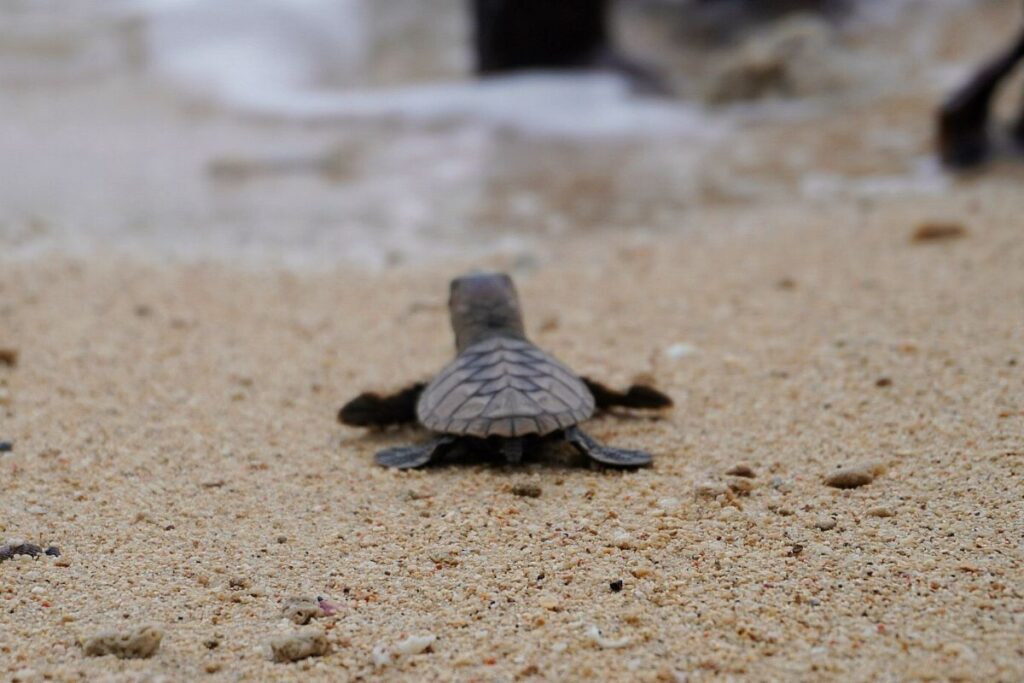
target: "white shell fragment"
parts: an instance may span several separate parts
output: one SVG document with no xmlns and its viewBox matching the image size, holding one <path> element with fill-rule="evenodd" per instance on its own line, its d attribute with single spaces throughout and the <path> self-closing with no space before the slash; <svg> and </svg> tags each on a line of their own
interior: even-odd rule
<svg viewBox="0 0 1024 683">
<path fill-rule="evenodd" d="M 670 359 L 677 360 L 696 354 L 699 350 L 696 346 L 689 344 L 679 342 L 681 343 L 674 343 L 667 348 L 665 353 Z"/>
<path fill-rule="evenodd" d="M 373 647 L 371 654 L 374 666 L 379 669 L 393 663 L 399 658 L 423 653 L 427 651 L 437 639 L 437 635 L 431 634 L 415 635 L 408 637 L 392 646 L 382 642 Z"/>
<path fill-rule="evenodd" d="M 596 625 L 592 625 L 587 628 L 586 633 L 587 638 L 594 644 L 603 649 L 616 649 L 625 647 L 631 644 L 632 639 L 628 637 L 624 637 L 616 639 L 605 638 L 600 630 Z"/>
<path fill-rule="evenodd" d="M 384 643 L 378 643 L 373 648 L 371 654 L 374 665 L 378 669 L 386 666 L 392 662 L 393 656 L 388 646 Z"/>
<path fill-rule="evenodd" d="M 395 652 L 400 655 L 406 655 L 419 654 L 425 652 L 437 639 L 436 635 L 431 634 L 418 636 L 411 636 L 398 643 L 395 647 Z"/>
</svg>

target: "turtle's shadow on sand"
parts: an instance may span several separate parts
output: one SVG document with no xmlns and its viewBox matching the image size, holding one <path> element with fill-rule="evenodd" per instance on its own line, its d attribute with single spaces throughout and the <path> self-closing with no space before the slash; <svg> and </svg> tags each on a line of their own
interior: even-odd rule
<svg viewBox="0 0 1024 683">
<path fill-rule="evenodd" d="M 596 462 L 579 452 L 568 443 L 556 438 L 525 448 L 522 463 L 515 464 L 506 462 L 499 449 L 480 444 L 456 447 L 436 460 L 419 469 L 423 471 L 456 468 L 487 467 L 496 474 L 510 476 L 520 475 L 529 467 L 538 465 L 547 470 L 556 471 L 599 471 L 620 472 L 623 468 L 609 467 Z M 422 429 L 404 426 L 396 428 L 388 428 L 341 440 L 340 446 L 356 444 L 374 444 L 378 450 L 392 446 L 418 444 L 431 440 L 431 433 Z M 615 417 L 651 421 L 649 417 L 623 415 Z"/>
</svg>

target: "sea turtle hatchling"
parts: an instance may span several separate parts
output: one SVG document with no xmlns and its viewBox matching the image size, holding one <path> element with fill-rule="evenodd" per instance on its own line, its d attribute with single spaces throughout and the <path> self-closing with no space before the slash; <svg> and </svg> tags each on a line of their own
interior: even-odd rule
<svg viewBox="0 0 1024 683">
<path fill-rule="evenodd" d="M 599 464 L 622 467 L 638 467 L 652 463 L 650 453 L 604 446 L 578 427 L 598 409 L 617 407 L 656 409 L 671 406 L 671 398 L 652 388 L 635 384 L 626 392 L 617 392 L 580 376 L 527 340 L 516 291 L 510 276 L 503 274 L 475 274 L 452 280 L 449 305 L 458 356 L 427 384 L 417 384 L 386 398 L 367 392 L 350 401 L 338 412 L 341 423 L 357 426 L 379 427 L 416 421 L 438 436 L 424 444 L 388 448 L 376 453 L 375 461 L 382 466 L 404 469 L 422 466 L 458 447 L 502 452 L 508 463 L 519 463 L 525 448 L 560 437 Z"/>
</svg>

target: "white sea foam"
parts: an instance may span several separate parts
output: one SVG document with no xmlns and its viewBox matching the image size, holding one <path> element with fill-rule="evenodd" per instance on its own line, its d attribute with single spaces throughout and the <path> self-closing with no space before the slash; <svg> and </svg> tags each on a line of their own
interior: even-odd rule
<svg viewBox="0 0 1024 683">
<path fill-rule="evenodd" d="M 358 88 L 371 45 L 366 8 L 361 0 L 291 0 L 282 3 L 265 0 L 151 0 L 141 6 L 149 8 L 146 33 L 151 69 L 183 88 L 203 94 L 237 110 L 273 117 L 301 120 L 365 120 L 392 119 L 423 124 L 467 120 L 536 134 L 639 136 L 675 134 L 705 135 L 722 128 L 695 106 L 634 96 L 624 79 L 612 74 L 531 74 L 480 81 L 471 80 L 381 88 Z"/>
<path fill-rule="evenodd" d="M 264 94 L 297 91 L 330 83 L 356 79 L 367 56 L 368 38 L 363 0 L 147 0 L 136 5 L 146 14 L 146 41 L 152 67 L 180 85 L 230 99 L 243 99 Z"/>
<path fill-rule="evenodd" d="M 229 103 L 250 111 L 299 119 L 396 119 L 425 124 L 464 120 L 486 123 L 530 133 L 569 136 L 633 135 L 660 136 L 676 134 L 713 135 L 723 129 L 696 106 L 634 97 L 623 79 L 611 74 L 542 74 L 538 73 L 492 79 L 476 82 L 413 86 L 383 90 L 349 91 L 252 91 L 230 95 Z"/>
<path fill-rule="evenodd" d="M 533 74 L 476 82 L 457 56 L 469 50 L 457 20 L 464 20 L 465 0 L 90 0 L 33 0 L 20 0 L 0 34 L 17 37 L 21 52 L 0 53 L 0 72 L 27 84 L 70 83 L 50 100 L 31 88 L 12 88 L 0 110 L 0 151 L 19 165 L 0 191 L 0 239 L 5 253 L 113 251 L 329 267 L 340 260 L 374 266 L 442 257 L 542 253 L 549 241 L 600 228 L 632 230 L 684 224 L 684 213 L 706 201 L 777 201 L 791 194 L 812 199 L 940 194 L 949 182 L 931 158 L 912 162 L 920 147 L 913 131 L 882 132 L 865 143 L 903 161 L 872 176 L 823 174 L 808 151 L 799 185 L 759 169 L 773 167 L 757 128 L 787 120 L 817 123 L 855 100 L 861 107 L 877 94 L 878 81 L 857 95 L 744 104 L 707 112 L 695 104 L 635 97 L 615 75 Z M 156 97 L 146 78 L 152 73 L 182 92 L 222 104 L 225 110 L 273 118 L 271 125 L 235 116 L 197 116 L 173 97 Z M 933 80 L 901 78 L 916 49 L 882 73 L 903 87 L 934 87 Z M 930 9 L 913 26 L 913 43 L 924 45 L 938 33 Z M 395 121 L 395 126 L 295 125 L 290 122 L 374 122 Z M 893 0 L 894 4 L 934 2 L 937 8 L 965 0 Z M 225 177 L 210 170 L 227 166 L 244 169 L 238 177 Z M 508 128 L 540 141 L 493 134 Z M 940 79 L 951 84 L 958 78 L 947 63 Z"/>
</svg>

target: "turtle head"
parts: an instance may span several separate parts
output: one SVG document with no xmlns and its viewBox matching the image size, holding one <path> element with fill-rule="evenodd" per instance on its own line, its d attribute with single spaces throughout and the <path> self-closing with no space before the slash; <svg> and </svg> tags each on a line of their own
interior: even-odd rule
<svg viewBox="0 0 1024 683">
<path fill-rule="evenodd" d="M 516 291 L 511 278 L 505 273 L 489 273 L 485 274 L 472 274 L 454 279 L 450 286 L 449 308 L 458 352 L 462 351 L 475 343 L 494 336 L 525 338 L 525 332 Z"/>
</svg>

